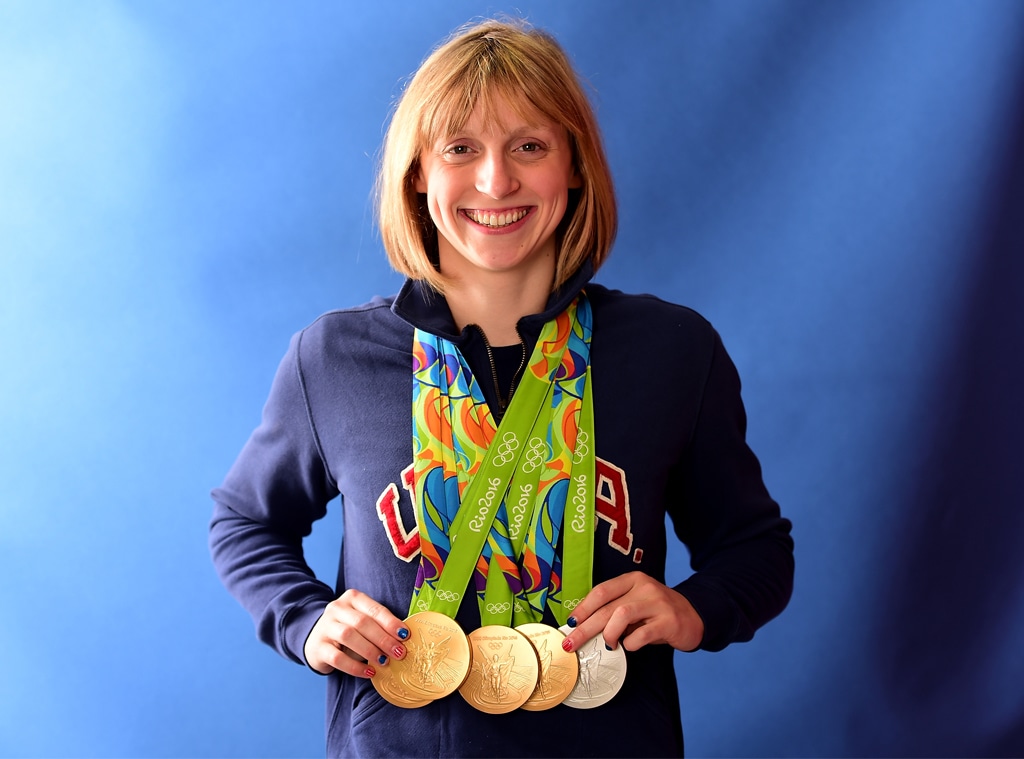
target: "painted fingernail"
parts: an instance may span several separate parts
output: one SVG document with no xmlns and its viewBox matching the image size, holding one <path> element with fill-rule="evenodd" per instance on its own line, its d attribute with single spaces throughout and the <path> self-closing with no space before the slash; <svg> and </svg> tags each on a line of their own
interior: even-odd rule
<svg viewBox="0 0 1024 759">
<path fill-rule="evenodd" d="M 386 655 L 382 654 L 378 657 L 377 661 L 381 665 L 385 665 L 387 662 L 388 658 Z"/>
<path fill-rule="evenodd" d="M 397 645 L 391 650 L 395 658 L 402 658 L 405 654 L 405 648 L 399 645 Z"/>
<path fill-rule="evenodd" d="M 399 638 L 405 641 L 409 637 L 410 633 L 407 628 L 400 628 L 397 633 Z"/>
<path fill-rule="evenodd" d="M 374 669 L 371 667 L 367 667 L 364 672 L 365 676 L 368 678 L 372 678 L 376 674 Z"/>
<path fill-rule="evenodd" d="M 574 616 L 570 616 L 567 621 L 567 625 L 571 628 L 575 628 L 578 624 L 576 619 Z"/>
<path fill-rule="evenodd" d="M 611 646 L 606 643 L 605 646 L 606 650 L 608 651 L 612 651 L 614 650 L 612 646 Z"/>
<path fill-rule="evenodd" d="M 572 652 L 574 647 L 573 648 L 573 643 L 571 639 L 567 638 L 562 641 L 562 648 L 567 652 Z"/>
</svg>

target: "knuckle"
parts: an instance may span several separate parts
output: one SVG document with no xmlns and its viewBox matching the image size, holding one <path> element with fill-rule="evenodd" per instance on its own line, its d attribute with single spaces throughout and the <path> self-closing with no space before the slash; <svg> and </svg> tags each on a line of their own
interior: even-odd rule
<svg viewBox="0 0 1024 759">
<path fill-rule="evenodd" d="M 350 604 L 362 595 L 358 590 L 352 589 L 346 589 L 338 599 L 338 601 L 342 601 Z"/>
<path fill-rule="evenodd" d="M 611 621 L 624 628 L 636 619 L 636 607 L 631 603 L 623 603 L 615 608 L 611 614 Z"/>
<path fill-rule="evenodd" d="M 337 650 L 330 658 L 329 664 L 335 669 L 341 672 L 353 674 L 357 671 L 356 663 L 354 659 L 342 652 Z"/>
<path fill-rule="evenodd" d="M 631 604 L 627 603 L 619 603 L 611 610 L 611 618 L 615 620 L 619 620 L 623 618 L 627 618 L 631 612 Z"/>
<path fill-rule="evenodd" d="M 605 585 L 602 584 L 594 587 L 594 588 L 584 601 L 583 604 L 592 604 L 598 608 L 605 605 L 607 602 L 609 594 L 608 589 Z"/>
<path fill-rule="evenodd" d="M 358 639 L 358 634 L 353 627 L 346 625 L 341 625 L 336 635 L 337 642 L 345 646 L 350 645 Z"/>
<path fill-rule="evenodd" d="M 344 608 L 345 604 L 342 596 L 333 600 L 327 604 L 325 608 L 325 612 L 335 613 L 339 610 Z"/>
<path fill-rule="evenodd" d="M 333 610 L 337 614 L 342 614 L 347 610 L 353 608 L 355 596 L 353 595 L 356 591 L 347 591 L 329 604 L 329 608 Z"/>
</svg>

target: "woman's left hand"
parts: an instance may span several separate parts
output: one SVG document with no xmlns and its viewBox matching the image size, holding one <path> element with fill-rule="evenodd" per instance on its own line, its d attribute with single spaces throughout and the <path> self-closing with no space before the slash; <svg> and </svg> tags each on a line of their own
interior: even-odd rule
<svg viewBox="0 0 1024 759">
<path fill-rule="evenodd" d="M 692 651 L 700 645 L 704 632 L 704 622 L 684 595 L 641 572 L 631 572 L 601 583 L 593 588 L 574 610 L 571 617 L 577 624 L 562 647 L 574 652 L 587 641 L 602 632 L 606 645 L 613 649 L 621 642 L 625 649 L 632 651 L 649 644 L 665 643 L 680 651 Z"/>
</svg>

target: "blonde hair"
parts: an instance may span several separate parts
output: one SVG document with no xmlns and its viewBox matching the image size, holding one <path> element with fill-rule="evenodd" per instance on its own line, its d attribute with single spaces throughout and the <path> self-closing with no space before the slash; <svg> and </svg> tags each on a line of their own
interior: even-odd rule
<svg viewBox="0 0 1024 759">
<path fill-rule="evenodd" d="M 428 282 L 436 291 L 444 292 L 446 281 L 437 268 L 437 231 L 415 186 L 421 152 L 439 139 L 462 130 L 478 102 L 489 113 L 496 98 L 507 100 L 522 117 L 537 112 L 568 130 L 576 171 L 583 183 L 579 190 L 570 190 L 570 203 L 558 231 L 559 247 L 553 288 L 561 285 L 589 258 L 595 270 L 607 259 L 617 228 L 617 211 L 612 180 L 603 149 L 598 124 L 586 94 L 563 49 L 552 36 L 521 21 L 489 20 L 460 30 L 425 59 L 403 92 L 386 133 L 377 181 L 377 204 L 379 229 L 391 265 L 403 275 Z"/>
</svg>

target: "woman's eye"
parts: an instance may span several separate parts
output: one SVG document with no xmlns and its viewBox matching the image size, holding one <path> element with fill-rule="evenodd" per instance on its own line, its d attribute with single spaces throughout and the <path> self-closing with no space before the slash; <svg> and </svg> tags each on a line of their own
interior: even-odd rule
<svg viewBox="0 0 1024 759">
<path fill-rule="evenodd" d="M 448 148 L 446 152 L 451 155 L 455 155 L 459 156 L 468 154 L 470 150 L 469 146 L 465 145 L 455 145 Z"/>
<path fill-rule="evenodd" d="M 542 148 L 541 144 L 534 142 L 530 142 L 522 144 L 517 150 L 528 153 L 532 153 L 539 152 Z"/>
</svg>

